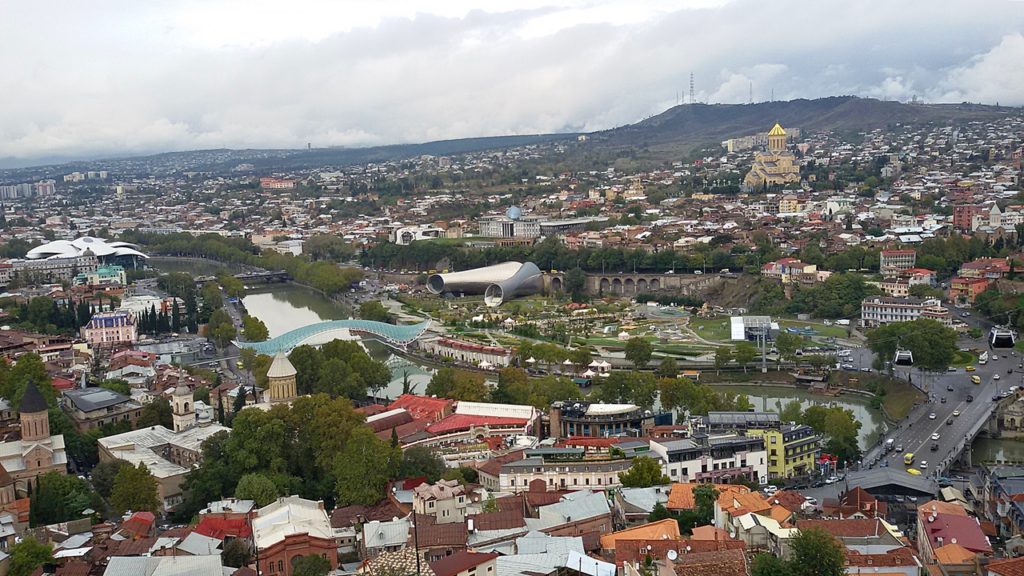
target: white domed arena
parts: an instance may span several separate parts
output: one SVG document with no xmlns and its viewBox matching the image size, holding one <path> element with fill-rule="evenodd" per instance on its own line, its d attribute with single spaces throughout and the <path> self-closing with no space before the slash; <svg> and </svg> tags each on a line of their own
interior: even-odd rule
<svg viewBox="0 0 1024 576">
<path fill-rule="evenodd" d="M 83 236 L 70 241 L 64 240 L 52 241 L 32 249 L 26 254 L 26 258 L 32 260 L 38 260 L 56 258 L 71 258 L 83 256 L 90 253 L 102 261 L 111 261 L 123 258 L 148 258 L 148 256 L 139 251 L 139 246 L 130 243 L 118 241 L 110 242 L 103 239 L 89 236 Z"/>
</svg>

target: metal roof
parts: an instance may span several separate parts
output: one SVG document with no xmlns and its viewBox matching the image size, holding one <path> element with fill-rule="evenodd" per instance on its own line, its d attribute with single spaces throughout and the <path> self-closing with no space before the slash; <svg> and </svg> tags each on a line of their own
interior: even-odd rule
<svg viewBox="0 0 1024 576">
<path fill-rule="evenodd" d="M 64 397 L 72 402 L 76 407 L 84 412 L 88 412 L 114 406 L 125 402 L 132 401 L 130 397 L 105 388 L 88 388 L 86 389 L 69 390 L 64 393 Z"/>
<path fill-rule="evenodd" d="M 430 324 L 429 320 L 416 324 L 398 325 L 366 320 L 336 320 L 317 323 L 296 329 L 263 342 L 234 342 L 237 347 L 251 349 L 259 353 L 273 356 L 280 352 L 286 354 L 300 345 L 330 341 L 333 335 L 340 337 L 352 332 L 364 333 L 379 339 L 390 345 L 404 347 L 416 340 L 426 331 Z"/>
</svg>

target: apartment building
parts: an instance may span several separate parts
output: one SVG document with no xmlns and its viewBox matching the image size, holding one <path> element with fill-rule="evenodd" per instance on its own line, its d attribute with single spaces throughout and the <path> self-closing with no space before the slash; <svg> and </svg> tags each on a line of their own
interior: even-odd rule
<svg viewBox="0 0 1024 576">
<path fill-rule="evenodd" d="M 898 275 L 900 271 L 916 267 L 916 254 L 915 250 L 899 249 L 897 250 L 882 250 L 880 253 L 880 271 L 883 276 L 891 276 Z"/>
<path fill-rule="evenodd" d="M 870 327 L 875 327 L 890 323 L 912 321 L 922 318 L 927 318 L 935 320 L 947 325 L 951 324 L 951 316 L 948 310 L 942 306 L 940 300 L 933 298 L 921 299 L 912 297 L 900 298 L 884 296 L 874 296 L 866 298 L 862 301 L 861 316 L 863 325 Z"/>
<path fill-rule="evenodd" d="M 659 456 L 664 472 L 672 482 L 723 482 L 735 479 L 744 479 L 762 483 L 768 479 L 769 463 L 764 442 L 761 438 L 736 434 L 724 434 L 711 436 L 699 434 L 687 439 L 659 439 L 650 441 L 651 454 Z"/>
<path fill-rule="evenodd" d="M 778 429 L 755 429 L 747 432 L 748 436 L 759 438 L 763 440 L 768 459 L 767 472 L 769 479 L 790 478 L 808 473 L 813 470 L 817 459 L 820 454 L 821 436 L 808 426 L 787 424 Z"/>
</svg>

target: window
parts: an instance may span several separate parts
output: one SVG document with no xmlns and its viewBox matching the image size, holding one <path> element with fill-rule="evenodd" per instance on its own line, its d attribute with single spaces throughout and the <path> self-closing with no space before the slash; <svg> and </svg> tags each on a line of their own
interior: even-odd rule
<svg viewBox="0 0 1024 576">
<path fill-rule="evenodd" d="M 267 569 L 269 573 L 274 573 L 275 571 L 275 566 L 273 561 L 268 561 L 267 564 Z"/>
<path fill-rule="evenodd" d="M 278 571 L 283 573 L 284 571 L 284 569 L 283 560 L 278 560 Z"/>
</svg>

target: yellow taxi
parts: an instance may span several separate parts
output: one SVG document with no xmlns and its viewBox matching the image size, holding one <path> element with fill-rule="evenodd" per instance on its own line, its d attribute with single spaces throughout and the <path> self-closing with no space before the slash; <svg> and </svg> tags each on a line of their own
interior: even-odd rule
<svg viewBox="0 0 1024 576">
<path fill-rule="evenodd" d="M 921 471 L 918 470 L 914 468 L 910 468 L 906 469 L 907 472 L 908 473 L 912 475 L 918 476 L 922 474 Z"/>
<path fill-rule="evenodd" d="M 967 366 L 966 369 L 967 372 L 973 372 L 977 369 L 973 366 Z"/>
</svg>

